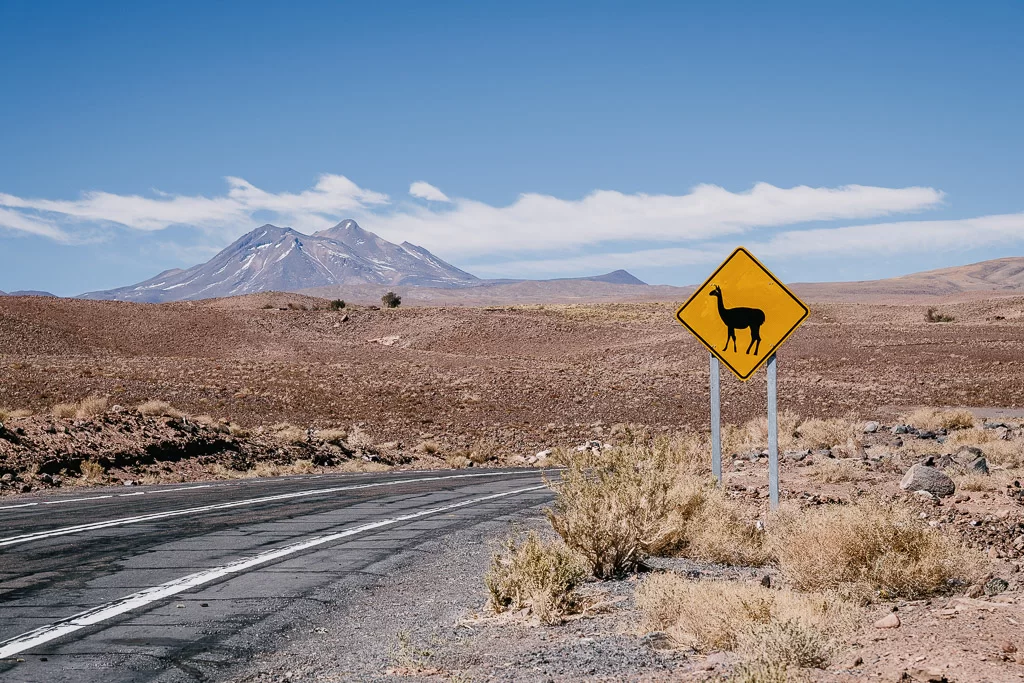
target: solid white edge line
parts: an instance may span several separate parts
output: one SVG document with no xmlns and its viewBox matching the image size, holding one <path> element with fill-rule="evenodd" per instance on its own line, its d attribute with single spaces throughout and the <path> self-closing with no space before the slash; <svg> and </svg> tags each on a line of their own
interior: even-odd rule
<svg viewBox="0 0 1024 683">
<path fill-rule="evenodd" d="M 59 536 L 67 535 L 111 527 L 158 520 L 172 517 L 238 507 L 266 502 L 278 501 L 350 490 L 393 486 L 411 483 L 463 478 L 505 476 L 523 476 L 518 472 L 495 472 L 487 473 L 469 474 L 414 478 L 320 489 L 314 489 L 216 504 L 184 509 L 180 509 L 59 528 L 46 531 L 5 538 L 0 538 L 0 547 L 9 546 Z"/>
<path fill-rule="evenodd" d="M 367 531 L 384 527 L 426 516 L 495 499 L 542 489 L 547 485 L 541 485 L 494 494 L 365 524 L 325 536 L 317 537 L 214 568 L 205 570 L 147 589 L 16 636 L 0 643 L 0 659 L 6 659 L 37 646 L 159 600 L 172 596 L 232 574 L 236 574 L 265 563 Z"/>
</svg>

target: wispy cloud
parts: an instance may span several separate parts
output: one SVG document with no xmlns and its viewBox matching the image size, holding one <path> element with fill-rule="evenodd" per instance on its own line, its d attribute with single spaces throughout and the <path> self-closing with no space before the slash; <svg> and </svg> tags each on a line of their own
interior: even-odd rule
<svg viewBox="0 0 1024 683">
<path fill-rule="evenodd" d="M 0 229 L 68 242 L 96 236 L 97 226 L 114 235 L 117 228 L 155 232 L 174 226 L 192 226 L 207 233 L 200 244 L 182 245 L 185 253 L 206 254 L 266 220 L 310 233 L 351 217 L 391 241 L 408 240 L 438 252 L 442 257 L 480 262 L 471 268 L 485 274 L 577 273 L 624 268 L 689 265 L 715 261 L 727 244 L 743 240 L 766 256 L 883 251 L 912 247 L 938 249 L 1024 239 L 1024 213 L 951 221 L 905 221 L 836 228 L 799 229 L 799 225 L 820 221 L 856 221 L 928 210 L 943 204 L 943 192 L 929 187 L 888 188 L 857 185 L 781 188 L 763 182 L 738 193 L 713 185 L 699 185 L 682 194 L 629 194 L 601 189 L 574 200 L 539 194 L 524 194 L 505 206 L 463 198 L 452 198 L 424 180 L 411 183 L 408 194 L 425 202 L 392 202 L 387 194 L 363 188 L 345 176 L 325 174 L 310 188 L 300 192 L 268 192 L 239 177 L 227 177 L 227 192 L 213 196 L 171 194 L 154 190 L 151 197 L 90 191 L 75 199 L 36 199 L 0 194 Z"/>
<path fill-rule="evenodd" d="M 387 195 L 361 188 L 346 177 L 337 175 L 321 175 L 314 187 L 300 193 L 269 193 L 240 178 L 227 177 L 228 193 L 214 197 L 175 195 L 154 190 L 154 197 L 123 195 L 97 191 L 83 193 L 80 198 L 73 200 L 31 199 L 0 193 L 0 206 L 21 217 L 24 222 L 5 221 L 2 225 L 10 229 L 56 237 L 59 233 L 67 235 L 76 227 L 84 224 L 117 225 L 141 231 L 159 231 L 172 226 L 185 225 L 213 231 L 226 229 L 232 235 L 250 230 L 255 213 L 268 212 L 278 220 L 316 230 L 337 223 L 336 217 L 359 210 L 389 203 Z"/>
<path fill-rule="evenodd" d="M 508 206 L 495 206 L 467 199 L 457 199 L 447 207 L 415 207 L 375 216 L 372 229 L 386 237 L 401 237 L 458 258 L 497 253 L 543 251 L 629 240 L 672 242 L 690 242 L 746 233 L 753 229 L 827 220 L 869 218 L 899 213 L 916 212 L 940 205 L 943 193 L 928 187 L 888 188 L 851 185 L 834 188 L 793 187 L 784 189 L 760 182 L 745 192 L 732 192 L 714 185 L 700 185 L 683 195 L 626 194 L 614 191 L 595 191 L 580 199 L 568 200 L 541 194 L 524 194 Z"/>
<path fill-rule="evenodd" d="M 409 194 L 414 197 L 430 201 L 450 203 L 451 201 L 448 196 L 435 186 L 423 181 L 416 181 L 411 184 L 409 190 Z"/>
<path fill-rule="evenodd" d="M 778 259 L 820 256 L 874 257 L 880 255 L 927 251 L 932 252 L 1024 244 L 1024 212 L 953 220 L 906 221 L 828 228 L 782 231 L 767 239 L 745 244 L 760 257 Z M 588 254 L 558 258 L 540 258 L 486 263 L 469 267 L 474 273 L 496 277 L 511 277 L 516 275 L 555 274 L 576 275 L 602 272 L 623 268 L 666 268 L 719 263 L 736 245 L 735 241 L 701 242 L 700 248 L 672 247 Z"/>
</svg>

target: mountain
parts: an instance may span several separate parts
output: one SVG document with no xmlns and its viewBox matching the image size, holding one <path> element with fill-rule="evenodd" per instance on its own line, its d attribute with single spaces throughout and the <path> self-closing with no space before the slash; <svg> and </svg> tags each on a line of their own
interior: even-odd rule
<svg viewBox="0 0 1024 683">
<path fill-rule="evenodd" d="M 202 299 L 240 295 L 266 291 L 292 291 L 305 288 L 341 285 L 414 286 L 452 288 L 472 286 L 481 283 L 479 279 L 441 260 L 425 249 L 407 242 L 397 245 L 363 229 L 354 220 L 346 220 L 332 228 L 309 235 L 267 224 L 241 237 L 207 262 L 185 270 L 168 270 L 144 282 L 120 288 L 83 294 L 80 298 L 156 302 Z"/>
<path fill-rule="evenodd" d="M 582 280 L 620 285 L 646 285 L 646 283 L 625 270 L 621 269 L 602 275 L 578 278 L 572 278 L 578 280 Z"/>
<path fill-rule="evenodd" d="M 46 291 L 38 290 L 19 290 L 6 293 L 1 291 L 0 290 L 0 295 L 13 296 L 26 296 L 49 297 L 55 297 L 58 296 Z"/>
</svg>

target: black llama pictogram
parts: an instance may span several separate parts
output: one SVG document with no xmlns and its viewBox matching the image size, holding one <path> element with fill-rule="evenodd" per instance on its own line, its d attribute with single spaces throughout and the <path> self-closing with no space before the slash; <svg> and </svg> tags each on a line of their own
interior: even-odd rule
<svg viewBox="0 0 1024 683">
<path fill-rule="evenodd" d="M 754 350 L 754 355 L 758 355 L 761 338 L 760 333 L 760 327 L 765 323 L 765 314 L 761 309 L 743 307 L 725 308 L 721 287 L 715 285 L 709 295 L 718 298 L 718 314 L 728 328 L 728 335 L 724 350 L 728 349 L 729 339 L 733 342 L 734 352 L 737 352 L 736 343 L 736 329 L 743 329 L 750 328 L 751 334 L 751 341 L 746 350 L 746 354 L 750 353 L 752 346 Z"/>
</svg>

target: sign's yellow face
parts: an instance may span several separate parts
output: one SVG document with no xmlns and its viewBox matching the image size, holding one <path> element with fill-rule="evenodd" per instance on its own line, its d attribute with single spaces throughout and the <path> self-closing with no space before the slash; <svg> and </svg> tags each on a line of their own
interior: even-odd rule
<svg viewBox="0 0 1024 683">
<path fill-rule="evenodd" d="M 739 246 L 676 312 L 676 317 L 709 351 L 720 359 L 739 379 L 746 381 L 788 338 L 810 313 L 808 307 L 802 302 L 744 248 Z"/>
</svg>

